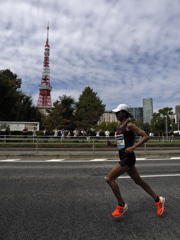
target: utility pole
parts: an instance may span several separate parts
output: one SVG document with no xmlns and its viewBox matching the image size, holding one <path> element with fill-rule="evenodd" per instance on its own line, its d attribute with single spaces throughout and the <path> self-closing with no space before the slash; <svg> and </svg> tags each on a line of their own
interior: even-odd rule
<svg viewBox="0 0 180 240">
<path fill-rule="evenodd" d="M 168 115 L 165 116 L 166 120 L 166 140 L 168 140 Z"/>
</svg>

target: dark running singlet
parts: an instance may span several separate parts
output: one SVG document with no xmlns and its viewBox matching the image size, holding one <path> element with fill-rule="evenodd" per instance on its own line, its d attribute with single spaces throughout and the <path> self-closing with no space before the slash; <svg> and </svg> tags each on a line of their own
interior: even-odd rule
<svg viewBox="0 0 180 240">
<path fill-rule="evenodd" d="M 134 132 L 126 130 L 128 122 L 121 127 L 117 127 L 115 136 L 118 150 L 119 150 L 119 155 L 120 159 L 119 164 L 122 166 L 126 166 L 133 167 L 135 164 L 136 160 L 134 152 L 130 153 L 125 153 L 125 149 L 134 145 L 135 140 L 135 136 Z"/>
</svg>

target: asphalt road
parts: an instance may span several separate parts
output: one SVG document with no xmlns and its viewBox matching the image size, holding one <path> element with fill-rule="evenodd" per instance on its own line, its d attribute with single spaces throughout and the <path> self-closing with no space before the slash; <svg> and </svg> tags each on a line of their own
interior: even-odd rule
<svg viewBox="0 0 180 240">
<path fill-rule="evenodd" d="M 116 205 L 116 201 L 109 187 L 105 182 L 104 178 L 116 161 L 68 161 L 68 160 L 56 162 L 56 160 L 52 161 L 0 161 L 0 240 L 115 240 L 129 240 L 133 239 L 144 240 L 175 240 L 180 238 L 180 230 L 179 226 L 180 212 L 180 193 L 179 189 L 180 183 L 180 159 L 160 160 L 139 160 L 136 165 L 140 173 L 148 182 L 157 194 L 166 198 L 165 211 L 162 216 L 156 215 L 156 208 L 152 199 L 138 186 L 129 178 L 125 175 L 117 180 L 121 188 L 124 199 L 127 203 L 129 208 L 127 212 L 118 219 L 111 218 L 111 213 L 114 209 Z"/>
</svg>

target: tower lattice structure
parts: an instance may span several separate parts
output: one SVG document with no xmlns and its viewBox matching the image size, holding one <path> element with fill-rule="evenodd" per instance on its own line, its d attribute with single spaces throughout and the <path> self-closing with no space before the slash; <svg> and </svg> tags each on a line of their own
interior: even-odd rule
<svg viewBox="0 0 180 240">
<path fill-rule="evenodd" d="M 37 107 L 44 109 L 46 108 L 50 108 L 52 107 L 51 94 L 52 87 L 50 85 L 50 76 L 49 59 L 50 52 L 49 37 L 49 25 L 48 23 L 47 30 L 47 35 L 46 44 L 44 48 L 44 58 L 43 67 L 41 83 L 39 86 L 39 96 L 37 104 Z"/>
</svg>

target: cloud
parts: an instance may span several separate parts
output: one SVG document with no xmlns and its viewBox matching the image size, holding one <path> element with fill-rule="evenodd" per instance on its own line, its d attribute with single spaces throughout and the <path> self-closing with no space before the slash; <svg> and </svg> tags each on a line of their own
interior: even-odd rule
<svg viewBox="0 0 180 240">
<path fill-rule="evenodd" d="M 23 79 L 22 91 L 33 94 L 35 105 L 39 94 L 38 86 L 41 80 L 44 49 L 47 34 L 46 29 L 49 20 L 50 28 L 49 34 L 50 54 L 50 81 L 53 88 L 51 94 L 53 102 L 63 94 L 74 96 L 77 100 L 83 89 L 87 86 L 92 87 L 105 104 L 107 109 L 111 109 L 120 103 L 126 103 L 134 107 L 141 107 L 143 98 L 153 98 L 155 112 L 162 107 L 174 107 L 180 104 L 180 83 L 179 79 L 180 73 L 179 63 L 180 57 L 180 34 L 179 30 L 180 24 L 180 17 L 179 13 L 180 5 L 179 0 L 153 0 L 149 1 L 137 0 L 103 0 L 95 1 L 79 0 L 53 1 L 41 0 L 37 1 L 33 0 L 7 0 L 1 3 L 0 16 L 0 30 L 1 34 L 0 43 L 1 54 L 0 63 L 1 69 L 9 69 Z"/>
</svg>

